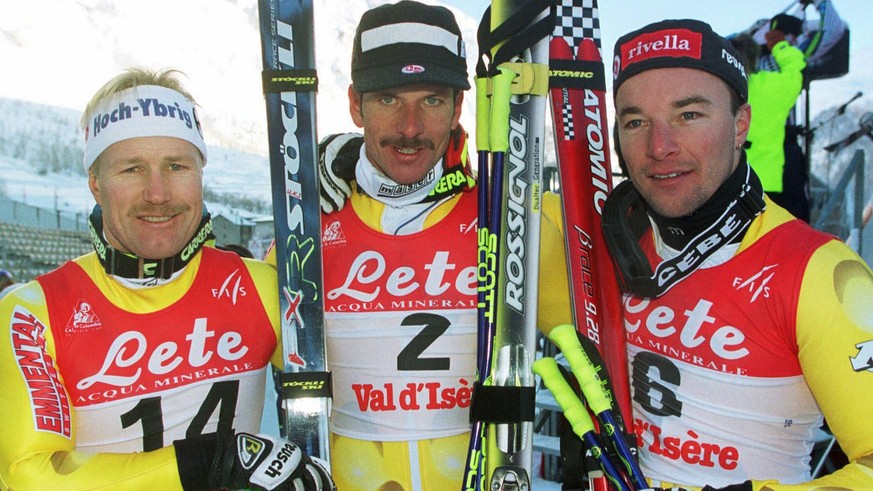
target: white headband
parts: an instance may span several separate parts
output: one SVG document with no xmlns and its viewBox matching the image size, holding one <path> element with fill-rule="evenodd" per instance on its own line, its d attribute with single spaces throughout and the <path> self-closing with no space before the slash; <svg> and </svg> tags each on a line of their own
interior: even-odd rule
<svg viewBox="0 0 873 491">
<path fill-rule="evenodd" d="M 193 102 L 177 91 L 162 86 L 142 85 L 127 89 L 103 100 L 89 115 L 88 124 L 85 130 L 85 146 L 83 164 L 86 173 L 102 152 L 114 143 L 133 138 L 159 136 L 174 137 L 190 142 L 200 151 L 205 162 L 207 153 L 199 122 Z"/>
<path fill-rule="evenodd" d="M 420 23 L 408 22 L 384 25 L 366 31 L 361 34 L 361 51 L 365 52 L 385 46 L 401 43 L 411 43 L 426 44 L 447 49 L 451 53 L 462 57 L 466 57 L 463 41 L 455 34 L 441 27 Z"/>
</svg>

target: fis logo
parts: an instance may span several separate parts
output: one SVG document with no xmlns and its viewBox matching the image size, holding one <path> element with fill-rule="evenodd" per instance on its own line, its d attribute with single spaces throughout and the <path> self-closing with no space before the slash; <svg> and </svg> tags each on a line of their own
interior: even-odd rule
<svg viewBox="0 0 873 491">
<path fill-rule="evenodd" d="M 238 298 L 246 296 L 247 294 L 245 287 L 240 285 L 242 277 L 238 268 L 228 275 L 222 283 L 219 288 L 211 290 L 213 297 L 217 299 L 225 298 L 230 299 L 232 305 L 236 305 Z"/>
<path fill-rule="evenodd" d="M 261 456 L 264 452 L 267 445 L 264 441 L 254 436 L 246 434 L 239 434 L 237 441 L 238 455 L 241 463 L 244 469 L 249 470 L 253 468 L 259 461 Z"/>
<path fill-rule="evenodd" d="M 459 226 L 459 230 L 462 234 L 471 233 L 477 233 L 478 227 L 477 219 L 474 218 L 470 223 L 461 223 Z"/>
<path fill-rule="evenodd" d="M 859 372 L 865 370 L 873 373 L 873 340 L 870 340 L 856 345 L 859 351 L 855 357 L 849 357 L 854 371 Z"/>
<path fill-rule="evenodd" d="M 770 298 L 770 289 L 767 285 L 775 275 L 775 271 L 770 271 L 779 266 L 776 264 L 763 267 L 759 272 L 745 280 L 738 277 L 734 278 L 733 286 L 737 291 L 746 290 L 751 294 L 750 303 L 755 302 L 759 297 Z"/>
</svg>

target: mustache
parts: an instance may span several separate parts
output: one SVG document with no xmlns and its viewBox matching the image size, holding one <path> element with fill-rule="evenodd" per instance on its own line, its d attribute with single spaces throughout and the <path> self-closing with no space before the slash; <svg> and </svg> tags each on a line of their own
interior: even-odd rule
<svg viewBox="0 0 873 491">
<path fill-rule="evenodd" d="M 171 216 L 188 212 L 192 210 L 192 206 L 188 204 L 174 204 L 170 205 L 150 206 L 149 205 L 133 207 L 128 213 L 128 217 L 149 216 Z"/>
<path fill-rule="evenodd" d="M 379 141 L 381 147 L 391 146 L 405 148 L 425 148 L 431 150 L 435 150 L 435 145 L 433 141 L 429 139 L 398 137 L 385 137 Z"/>
</svg>

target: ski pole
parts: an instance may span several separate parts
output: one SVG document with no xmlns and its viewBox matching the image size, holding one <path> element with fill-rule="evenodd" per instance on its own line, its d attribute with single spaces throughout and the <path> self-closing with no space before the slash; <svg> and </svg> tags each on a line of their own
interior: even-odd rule
<svg viewBox="0 0 873 491">
<path fill-rule="evenodd" d="M 477 35 L 480 51 L 476 71 L 476 143 L 478 159 L 477 168 L 478 227 L 477 262 L 477 374 L 476 391 L 484 384 L 490 370 L 494 333 L 494 313 L 498 266 L 497 258 L 499 241 L 491 226 L 492 221 L 489 214 L 492 200 L 489 168 L 491 164 L 490 125 L 490 101 L 488 93 L 487 65 L 485 59 L 490 49 L 487 45 L 486 37 L 490 26 L 490 11 L 486 10 Z M 482 478 L 484 474 L 484 455 L 482 451 L 486 437 L 486 424 L 479 419 L 472 421 L 470 442 L 468 448 L 462 491 L 480 491 L 482 487 Z"/>
<path fill-rule="evenodd" d="M 554 358 L 545 357 L 535 361 L 532 367 L 534 373 L 540 376 L 562 409 L 575 434 L 582 438 L 602 469 L 605 476 L 615 489 L 622 491 L 632 491 L 626 482 L 622 474 L 612 461 L 601 445 L 594 429 L 594 424 L 587 410 L 562 375 Z"/>
<path fill-rule="evenodd" d="M 592 411 L 596 414 L 603 430 L 611 444 L 620 458 L 623 465 L 636 489 L 647 489 L 648 485 L 635 457 L 625 439 L 623 430 L 616 420 L 612 410 L 612 394 L 607 391 L 598 372 L 602 367 L 594 364 L 577 336 L 575 328 L 571 325 L 562 325 L 556 327 L 549 333 L 549 337 L 561 350 L 568 362 Z M 590 346 L 589 350 L 596 349 Z"/>
</svg>

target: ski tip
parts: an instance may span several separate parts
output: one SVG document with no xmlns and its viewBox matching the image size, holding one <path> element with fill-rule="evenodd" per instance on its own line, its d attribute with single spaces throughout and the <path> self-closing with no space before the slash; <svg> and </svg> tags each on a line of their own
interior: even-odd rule
<svg viewBox="0 0 873 491">
<path fill-rule="evenodd" d="M 594 39 L 590 38 L 583 38 L 579 44 L 578 49 L 577 59 L 589 61 L 598 61 L 602 60 L 600 51 Z"/>
</svg>

